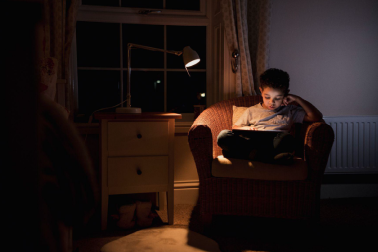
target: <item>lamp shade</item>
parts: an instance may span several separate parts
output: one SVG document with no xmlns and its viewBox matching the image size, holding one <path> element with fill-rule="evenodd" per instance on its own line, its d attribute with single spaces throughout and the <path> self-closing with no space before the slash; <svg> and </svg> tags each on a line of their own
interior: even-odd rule
<svg viewBox="0 0 378 252">
<path fill-rule="evenodd" d="M 183 50 L 183 59 L 185 67 L 189 67 L 194 65 L 198 63 L 200 60 L 200 59 L 196 51 L 195 51 L 188 46 L 185 46 Z"/>
</svg>

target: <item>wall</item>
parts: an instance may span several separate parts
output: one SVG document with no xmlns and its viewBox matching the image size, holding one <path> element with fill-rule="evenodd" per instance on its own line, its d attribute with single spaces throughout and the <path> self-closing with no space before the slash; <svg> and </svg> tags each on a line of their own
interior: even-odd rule
<svg viewBox="0 0 378 252">
<path fill-rule="evenodd" d="M 289 73 L 291 77 L 291 92 L 299 95 L 310 101 L 322 111 L 325 116 L 378 115 L 376 100 L 376 93 L 378 93 L 378 73 L 376 69 L 378 65 L 378 1 L 374 0 L 289 0 L 272 0 L 271 34 L 269 67 L 281 68 Z"/>
<path fill-rule="evenodd" d="M 198 197 L 199 178 L 198 177 L 197 171 L 193 157 L 191 153 L 188 141 L 188 132 L 192 122 L 176 122 L 175 138 L 174 147 L 174 200 L 175 204 L 196 204 Z"/>
</svg>

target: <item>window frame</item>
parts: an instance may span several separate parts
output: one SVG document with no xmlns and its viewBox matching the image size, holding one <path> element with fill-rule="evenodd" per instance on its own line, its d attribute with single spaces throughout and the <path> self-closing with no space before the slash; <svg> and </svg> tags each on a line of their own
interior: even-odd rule
<svg viewBox="0 0 378 252">
<path fill-rule="evenodd" d="M 189 69 L 190 72 L 206 72 L 206 85 L 207 105 L 211 104 L 211 96 L 208 91 L 213 89 L 209 86 L 211 73 L 210 64 L 211 37 L 210 1 L 200 0 L 200 11 L 165 10 L 163 10 L 159 13 L 141 14 L 137 14 L 141 10 L 151 10 L 148 8 L 139 8 L 90 6 L 80 5 L 77 17 L 77 21 L 99 22 L 108 22 L 122 24 L 130 24 L 163 25 L 165 34 L 164 39 L 164 50 L 167 46 L 166 35 L 166 31 L 167 25 L 190 26 L 206 26 L 206 69 Z M 71 54 L 72 79 L 74 95 L 74 100 L 73 102 L 75 112 L 78 107 L 78 69 L 89 70 L 103 69 L 91 67 L 77 67 L 76 30 L 73 39 Z M 164 58 L 164 68 L 133 68 L 132 71 L 164 71 L 164 109 L 167 110 L 167 101 L 166 97 L 167 93 L 167 72 L 180 71 L 187 71 L 184 69 L 171 69 L 167 67 L 166 60 L 166 52 Z M 183 117 L 182 121 L 193 121 L 193 113 L 182 113 Z M 113 70 L 123 71 L 127 71 L 127 66 L 122 65 L 118 68 L 111 68 Z M 103 68 L 104 69 L 110 70 L 110 68 Z"/>
<path fill-rule="evenodd" d="M 207 15 L 206 4 L 206 0 L 200 0 L 200 9 L 199 11 L 189 10 L 177 10 L 167 9 L 143 8 L 121 7 L 101 6 L 87 5 L 83 5 L 80 0 L 80 11 L 83 13 L 87 12 L 92 13 L 97 11 L 100 12 L 108 12 L 115 13 L 113 12 L 131 15 L 133 14 L 140 15 L 141 13 L 139 12 L 150 10 L 155 11 L 159 11 L 161 12 L 157 15 L 165 15 L 169 16 L 176 15 L 199 16 L 205 16 Z M 146 15 L 153 15 L 157 13 L 151 13 L 149 14 L 143 14 Z M 164 4 L 163 4 L 165 7 L 165 0 L 162 0 Z"/>
</svg>

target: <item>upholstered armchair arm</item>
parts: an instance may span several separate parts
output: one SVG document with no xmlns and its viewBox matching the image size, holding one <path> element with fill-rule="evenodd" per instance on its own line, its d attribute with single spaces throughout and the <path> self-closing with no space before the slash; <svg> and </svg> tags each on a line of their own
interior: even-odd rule
<svg viewBox="0 0 378 252">
<path fill-rule="evenodd" d="M 218 105 L 210 107 L 201 113 L 199 117 L 195 120 L 193 124 L 189 130 L 188 139 L 190 148 L 194 158 L 197 168 L 198 173 L 200 180 L 211 176 L 211 163 L 214 157 L 222 153 L 217 144 L 217 137 L 221 130 L 226 129 L 231 129 L 231 120 L 230 111 L 226 112 L 228 110 Z"/>
<path fill-rule="evenodd" d="M 190 129 L 188 134 L 189 144 L 196 165 L 199 178 L 201 182 L 201 180 L 211 176 L 211 165 L 213 157 L 213 139 L 212 135 L 211 130 L 207 125 L 193 125 Z"/>
<path fill-rule="evenodd" d="M 305 128 L 304 147 L 304 157 L 308 164 L 309 170 L 309 179 L 316 182 L 320 182 L 325 170 L 330 152 L 333 144 L 334 138 L 334 133 L 332 127 L 327 124 L 323 122 L 317 122 L 309 125 Z"/>
</svg>

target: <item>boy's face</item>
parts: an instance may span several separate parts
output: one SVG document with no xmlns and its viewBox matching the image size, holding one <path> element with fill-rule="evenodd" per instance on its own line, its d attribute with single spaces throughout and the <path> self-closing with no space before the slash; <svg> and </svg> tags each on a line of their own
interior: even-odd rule
<svg viewBox="0 0 378 252">
<path fill-rule="evenodd" d="M 283 102 L 284 96 L 284 92 L 278 89 L 274 89 L 269 87 L 265 87 L 263 90 L 260 86 L 261 95 L 262 93 L 263 102 L 262 106 L 266 109 L 273 110 L 281 106 Z"/>
</svg>

